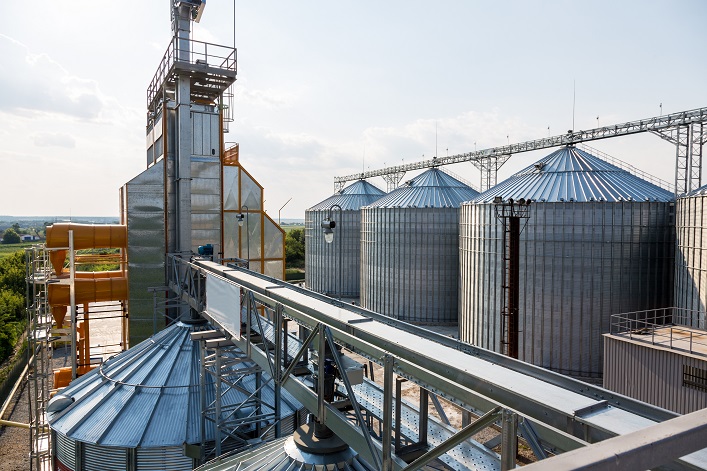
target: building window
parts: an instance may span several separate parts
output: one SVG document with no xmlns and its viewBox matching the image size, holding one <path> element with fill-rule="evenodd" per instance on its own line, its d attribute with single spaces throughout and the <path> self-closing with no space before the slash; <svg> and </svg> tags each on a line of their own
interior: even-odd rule
<svg viewBox="0 0 707 471">
<path fill-rule="evenodd" d="M 690 387 L 702 390 L 707 391 L 707 370 L 686 365 L 683 365 L 683 386 Z"/>
</svg>

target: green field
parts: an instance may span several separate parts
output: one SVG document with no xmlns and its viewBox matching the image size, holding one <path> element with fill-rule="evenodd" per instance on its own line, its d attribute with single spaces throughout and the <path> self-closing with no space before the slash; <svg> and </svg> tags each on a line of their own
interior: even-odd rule
<svg viewBox="0 0 707 471">
<path fill-rule="evenodd" d="M 304 230 L 305 225 L 282 225 L 281 228 L 287 233 L 288 233 L 293 230 L 298 229 Z"/>
<path fill-rule="evenodd" d="M 15 244 L 0 244 L 0 259 L 6 257 L 15 253 L 15 252 L 24 250 L 24 248 L 37 244 L 37 241 L 33 242 L 27 242 Z"/>
</svg>

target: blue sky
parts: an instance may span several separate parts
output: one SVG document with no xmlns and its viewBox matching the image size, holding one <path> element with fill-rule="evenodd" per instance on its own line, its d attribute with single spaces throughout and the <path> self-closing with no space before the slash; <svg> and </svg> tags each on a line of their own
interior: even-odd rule
<svg viewBox="0 0 707 471">
<path fill-rule="evenodd" d="M 242 162 L 265 187 L 266 208 L 272 216 L 292 196 L 281 217 L 303 218 L 304 210 L 333 193 L 333 176 L 441 155 L 458 153 L 545 136 L 564 133 L 573 126 L 573 85 L 576 90 L 575 129 L 616 123 L 658 115 L 660 102 L 665 113 L 707 106 L 707 66 L 702 52 L 707 41 L 707 1 L 495 1 L 252 1 L 237 0 L 235 21 L 239 63 L 234 124 L 226 140 L 240 142 Z M 130 2 L 25 0 L 6 4 L 0 22 L 0 48 L 4 65 L 0 69 L 0 161 L 5 177 L 0 188 L 0 215 L 118 215 L 118 188 L 145 168 L 145 90 L 170 39 L 169 1 Z M 591 146 L 668 180 L 674 179 L 674 148 L 652 134 L 594 142 Z M 209 0 L 201 24 L 195 27 L 194 39 L 233 45 L 233 1 Z M 550 150 L 514 156 L 500 172 L 501 179 L 547 154 Z M 449 169 L 478 185 L 479 172 L 468 162 Z M 371 182 L 384 187 L 379 177 Z"/>
</svg>

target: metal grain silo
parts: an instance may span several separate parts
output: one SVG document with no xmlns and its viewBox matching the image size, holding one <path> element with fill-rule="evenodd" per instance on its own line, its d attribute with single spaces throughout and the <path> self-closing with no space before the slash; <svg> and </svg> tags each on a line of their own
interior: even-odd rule
<svg viewBox="0 0 707 471">
<path fill-rule="evenodd" d="M 207 324 L 187 324 L 179 322 L 128 350 L 108 360 L 89 373 L 74 381 L 49 402 L 47 415 L 54 446 L 55 468 L 64 471 L 191 470 L 200 463 L 198 459 L 185 456 L 187 445 L 201 445 L 200 356 L 199 343 L 191 339 L 191 332 L 208 329 Z M 246 418 L 250 427 L 255 427 L 250 417 L 256 409 L 248 402 L 257 389 L 255 375 L 248 375 L 240 382 L 237 388 L 231 388 L 222 395 L 223 410 L 231 411 L 231 419 Z M 298 424 L 297 412 L 302 406 L 283 389 L 282 413 L 284 434 L 291 433 Z M 215 387 L 213 377 L 205 375 L 207 404 L 215 400 Z M 212 425 L 204 428 L 204 442 L 213 443 L 216 435 Z M 274 392 L 269 377 L 261 394 L 274 400 Z M 245 360 L 235 366 L 246 370 L 254 364 Z M 244 435 L 252 432 L 244 429 Z M 271 408 L 263 413 L 275 411 Z"/>
<path fill-rule="evenodd" d="M 370 205 L 362 208 L 361 259 L 361 304 L 366 308 L 394 318 L 416 323 L 452 324 L 458 321 L 459 235 L 459 208 L 462 202 L 478 197 L 478 192 L 437 168 L 432 168 Z"/>
<path fill-rule="evenodd" d="M 686 314 L 674 322 L 692 326 L 696 328 L 705 329 L 704 316 L 699 316 L 696 312 L 705 312 L 707 307 L 707 185 L 677 199 L 676 206 L 676 223 L 675 306 L 682 309 L 677 310 Z M 692 316 L 689 311 L 696 311 Z"/>
<path fill-rule="evenodd" d="M 519 359 L 566 374 L 587 378 L 601 378 L 603 366 L 603 333 L 609 332 L 611 314 L 671 306 L 674 248 L 674 198 L 672 193 L 575 147 L 566 147 L 551 154 L 482 194 L 472 202 L 462 205 L 460 225 L 460 339 L 491 350 L 501 351 L 503 226 L 495 214 L 494 198 L 531 199 L 530 216 L 520 235 L 519 322 Z"/>
<path fill-rule="evenodd" d="M 360 238 L 361 216 L 360 208 L 373 202 L 385 195 L 383 191 L 364 180 L 359 180 L 305 211 L 305 283 L 308 289 L 328 295 L 337 295 L 341 288 L 342 296 L 358 298 L 360 291 L 360 253 L 361 247 Z M 330 215 L 336 221 L 333 242 L 326 244 L 321 223 Z M 333 205 L 338 205 L 342 210 L 335 209 L 331 210 Z"/>
</svg>

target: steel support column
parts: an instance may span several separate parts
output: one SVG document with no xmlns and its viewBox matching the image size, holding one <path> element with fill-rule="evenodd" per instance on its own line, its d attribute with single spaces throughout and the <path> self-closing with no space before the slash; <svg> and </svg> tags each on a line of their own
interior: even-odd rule
<svg viewBox="0 0 707 471">
<path fill-rule="evenodd" d="M 694 190 L 702 186 L 702 154 L 703 144 L 705 137 L 704 128 L 704 124 L 700 122 L 691 124 L 690 149 L 690 191 Z"/>
<path fill-rule="evenodd" d="M 511 156 L 510 154 L 507 155 L 497 155 L 489 157 L 480 158 L 477 160 L 472 160 L 471 163 L 481 171 L 481 193 L 497 184 L 497 175 L 498 171 L 501 167 Z"/>
</svg>

